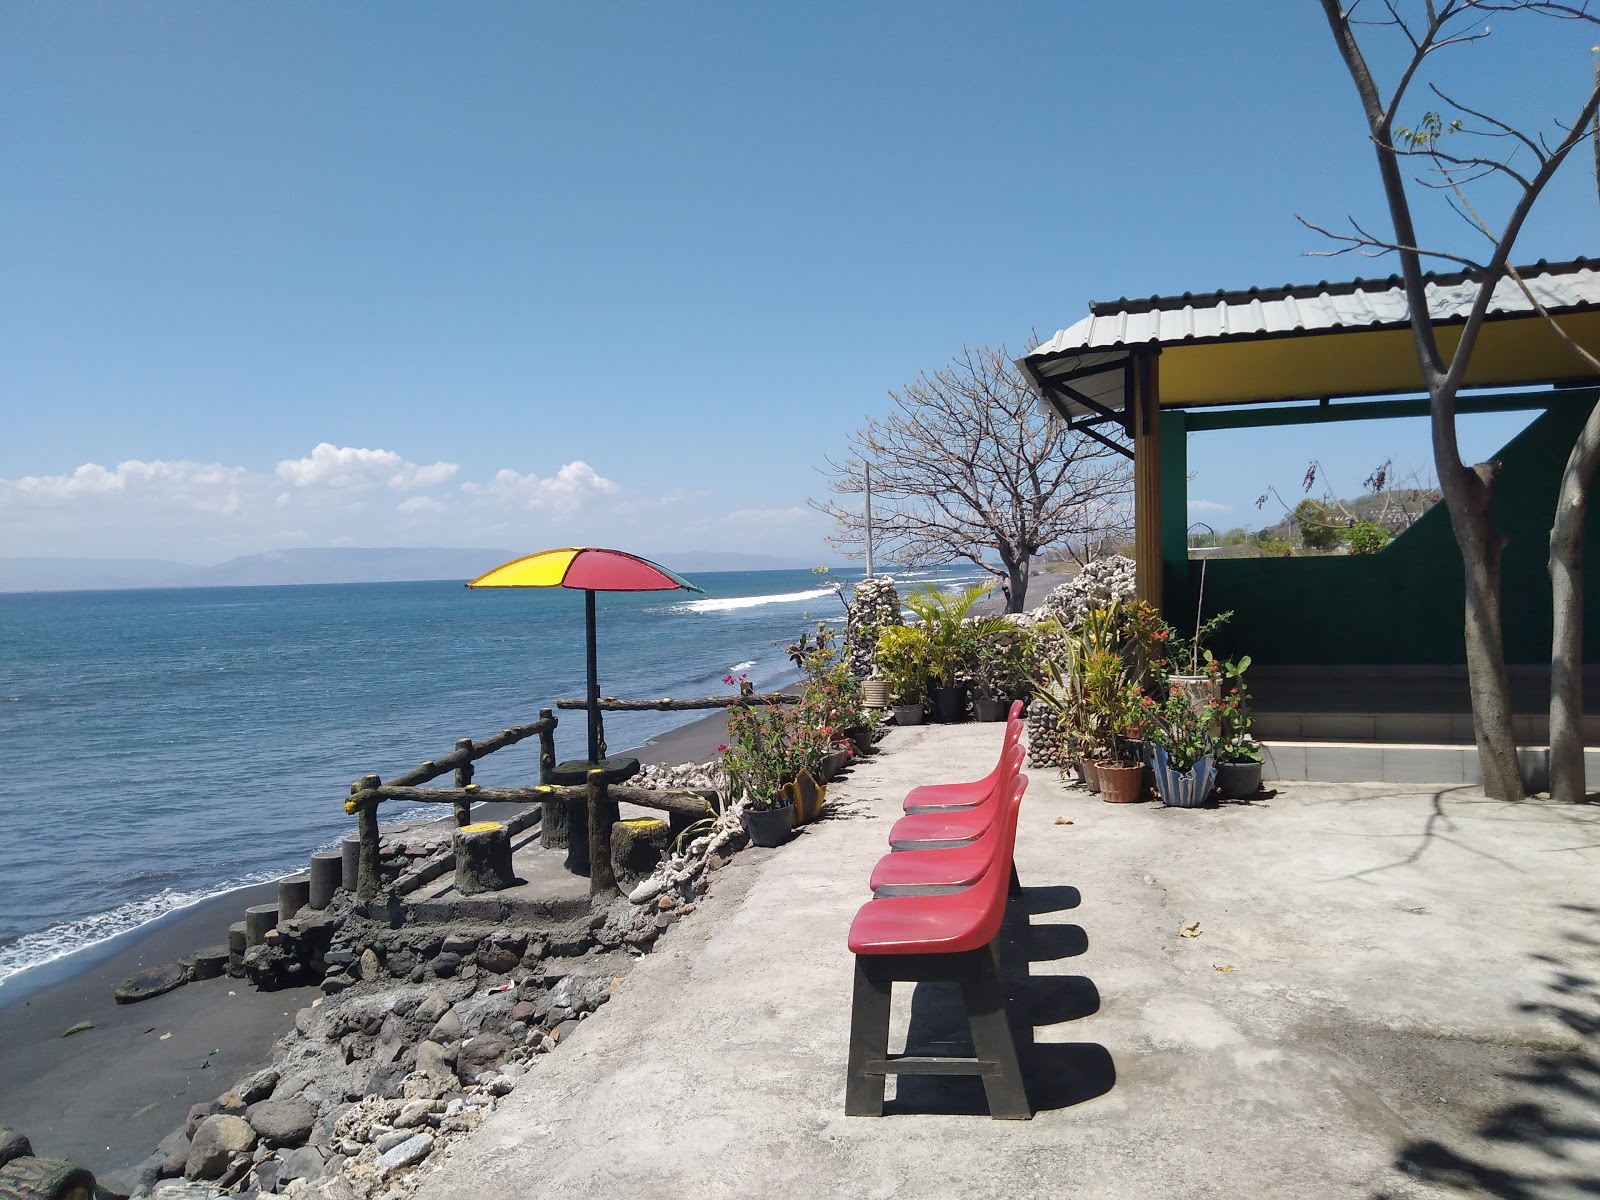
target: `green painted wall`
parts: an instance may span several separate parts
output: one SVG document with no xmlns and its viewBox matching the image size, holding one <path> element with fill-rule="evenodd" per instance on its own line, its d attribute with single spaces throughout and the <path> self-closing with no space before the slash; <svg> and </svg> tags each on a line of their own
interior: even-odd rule
<svg viewBox="0 0 1600 1200">
<path fill-rule="evenodd" d="M 1205 571 L 1204 614 L 1232 609 L 1235 616 L 1216 638 L 1216 650 L 1225 657 L 1248 653 L 1256 663 L 1278 665 L 1463 664 L 1462 570 L 1446 510 L 1440 503 L 1375 556 L 1210 560 Z M 1496 456 L 1504 463 L 1493 512 L 1495 524 L 1509 539 L 1503 562 L 1502 591 L 1507 662 L 1518 665 L 1549 662 L 1551 625 L 1547 555 L 1548 533 L 1559 475 L 1590 406 L 1590 395 L 1557 400 Z M 1172 413 L 1162 431 L 1163 501 L 1163 598 L 1168 620 L 1181 629 L 1194 622 L 1201 563 L 1188 560 L 1183 536 L 1169 536 L 1173 524 L 1187 531 L 1183 413 Z M 1600 664 L 1600 511 L 1586 523 L 1585 662 Z"/>
</svg>

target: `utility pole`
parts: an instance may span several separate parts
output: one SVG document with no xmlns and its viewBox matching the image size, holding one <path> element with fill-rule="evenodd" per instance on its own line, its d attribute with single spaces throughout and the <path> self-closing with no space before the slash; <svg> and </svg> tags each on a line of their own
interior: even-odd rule
<svg viewBox="0 0 1600 1200">
<path fill-rule="evenodd" d="M 871 485 L 870 464 L 863 464 L 865 477 L 865 509 L 866 531 L 866 560 L 865 577 L 870 580 L 873 576 L 873 531 L 871 497 Z"/>
</svg>

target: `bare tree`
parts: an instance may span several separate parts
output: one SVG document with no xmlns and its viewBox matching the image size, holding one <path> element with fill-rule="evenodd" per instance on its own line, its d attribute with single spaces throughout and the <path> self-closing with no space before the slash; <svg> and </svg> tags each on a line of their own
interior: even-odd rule
<svg viewBox="0 0 1600 1200">
<path fill-rule="evenodd" d="M 1600 76 L 1570 123 L 1560 124 L 1556 137 L 1530 136 L 1499 119 L 1456 100 L 1432 83 L 1430 89 L 1443 108 L 1461 114 L 1447 123 L 1435 112 L 1424 113 L 1414 128 L 1399 126 L 1400 109 L 1429 58 L 1443 50 L 1484 40 L 1490 32 L 1481 22 L 1493 15 L 1532 15 L 1595 24 L 1587 4 L 1534 0 L 1426 0 L 1419 6 L 1382 0 L 1360 19 L 1355 15 L 1363 0 L 1343 7 L 1338 0 L 1320 0 L 1342 58 L 1360 96 L 1393 229 L 1393 239 L 1376 236 L 1351 219 L 1351 233 L 1336 233 L 1307 221 L 1308 226 L 1345 244 L 1339 252 L 1398 255 L 1417 358 L 1429 396 L 1435 468 L 1463 561 L 1465 580 L 1465 649 L 1472 695 L 1475 735 L 1487 794 L 1501 799 L 1521 799 L 1525 794 L 1517 757 L 1502 636 L 1501 561 L 1505 540 L 1489 519 L 1500 464 L 1462 462 L 1457 436 L 1456 402 L 1495 289 L 1507 277 L 1510 252 L 1536 200 L 1576 146 L 1586 138 L 1600 102 Z M 1414 183 L 1441 190 L 1449 203 L 1489 244 L 1485 258 L 1420 246 L 1401 162 L 1423 158 L 1430 174 Z M 1455 351 L 1447 361 L 1438 346 L 1429 316 L 1421 263 L 1431 257 L 1464 266 L 1478 288 Z M 1380 90 L 1355 32 L 1359 26 L 1393 30 L 1410 52 L 1387 94 Z M 1463 187 L 1491 175 L 1509 185 L 1513 201 L 1502 223 L 1494 229 L 1469 204 Z M 1574 457 L 1592 460 L 1562 481 L 1564 501 L 1570 484 L 1592 472 L 1595 449 L 1585 450 L 1587 435 L 1574 447 Z M 1555 605 L 1572 608 L 1571 592 L 1557 580 Z M 1577 544 L 1570 530 L 1562 529 L 1562 542 Z M 1570 668 L 1581 672 L 1581 647 Z M 1581 739 L 1577 774 L 1581 790 Z M 1552 662 L 1553 688 L 1560 672 Z M 1552 531 L 1552 574 L 1556 574 Z"/>
<path fill-rule="evenodd" d="M 815 509 L 836 519 L 838 532 L 828 541 L 839 549 L 856 549 L 865 543 L 865 514 L 845 499 L 865 492 L 865 467 L 871 464 L 875 551 L 888 561 L 910 566 L 969 561 L 994 574 L 1012 613 L 1023 610 L 1032 556 L 1067 540 L 1091 541 L 1108 536 L 1126 536 L 1132 464 L 1112 447 L 1067 429 L 1064 423 L 1040 413 L 1035 396 L 1003 347 L 964 348 L 950 363 L 889 394 L 894 408 L 850 435 L 848 455 L 841 461 L 829 460 L 826 472 L 835 499 L 810 502 Z"/>
</svg>

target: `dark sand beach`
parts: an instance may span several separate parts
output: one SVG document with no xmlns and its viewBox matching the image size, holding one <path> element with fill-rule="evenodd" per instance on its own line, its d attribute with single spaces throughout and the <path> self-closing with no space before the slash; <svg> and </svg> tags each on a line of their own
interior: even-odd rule
<svg viewBox="0 0 1600 1200">
<path fill-rule="evenodd" d="M 141 966 L 172 962 L 205 947 L 225 943 L 228 925 L 241 919 L 246 907 L 276 899 L 276 884 L 261 884 L 217 896 L 0 984 L 0 1126 L 27 1133 L 39 1155 L 70 1158 L 99 1173 L 121 1170 L 140 1162 L 186 1116 L 191 1105 L 212 1098 L 269 1061 L 272 1043 L 291 1026 L 294 1012 L 321 994 L 315 987 L 265 993 L 229 977 L 193 983 L 139 1004 L 120 1007 L 112 999 L 115 986 Z M 714 757 L 726 731 L 726 712 L 717 712 L 626 752 L 653 763 L 703 762 Z M 64 1030 L 84 1020 L 95 1027 L 63 1039 Z"/>
</svg>

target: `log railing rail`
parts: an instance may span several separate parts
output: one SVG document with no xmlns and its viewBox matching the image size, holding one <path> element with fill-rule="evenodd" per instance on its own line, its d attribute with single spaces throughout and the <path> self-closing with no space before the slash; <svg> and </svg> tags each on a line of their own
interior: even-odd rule
<svg viewBox="0 0 1600 1200">
<path fill-rule="evenodd" d="M 588 867 L 591 895 L 613 889 L 617 886 L 611 862 L 610 837 L 621 802 L 697 819 L 715 814 L 707 797 L 695 792 L 661 790 L 608 784 L 602 771 L 590 770 L 585 787 L 556 787 L 547 782 L 555 766 L 554 732 L 558 722 L 551 708 L 543 708 L 537 721 L 508 729 L 481 741 L 461 737 L 450 754 L 426 762 L 386 783 L 374 773 L 352 783 L 345 811 L 358 817 L 360 855 L 357 894 L 361 899 L 375 898 L 380 888 L 378 806 L 385 801 L 453 804 L 456 827 L 468 825 L 474 802 L 551 803 L 587 810 L 587 837 L 582 845 L 568 846 L 568 868 Z M 485 788 L 472 783 L 476 761 L 535 735 L 541 739 L 540 786 L 525 788 Z M 775 692 L 698 698 L 622 699 L 607 697 L 599 699 L 599 709 L 613 712 L 709 710 L 755 705 L 772 706 L 799 702 L 799 695 Z M 585 698 L 558 698 L 556 708 L 579 711 L 589 706 Z M 454 771 L 454 788 L 426 788 L 419 786 Z"/>
<path fill-rule="evenodd" d="M 797 694 L 775 693 L 678 699 L 667 697 L 659 699 L 619 699 L 615 697 L 602 697 L 597 706 L 603 711 L 627 712 L 646 711 L 682 711 L 715 709 L 749 705 L 773 705 L 797 703 L 801 698 Z M 586 709 L 587 703 L 581 696 L 557 699 L 556 707 L 565 710 Z"/>
<path fill-rule="evenodd" d="M 536 735 L 540 740 L 540 772 L 542 781 L 555 766 L 554 734 L 558 721 L 551 709 L 543 708 L 537 721 L 509 728 L 479 742 L 469 738 L 458 739 L 452 752 L 438 759 L 428 760 L 391 781 L 390 787 L 420 791 L 419 785 L 454 771 L 456 788 L 438 790 L 451 793 L 448 802 L 454 803 L 457 828 L 470 822 L 470 802 L 485 797 L 464 795 L 471 789 L 475 761 Z M 380 838 L 377 809 L 383 798 L 376 793 L 385 786 L 379 776 L 372 773 L 351 784 L 344 810 L 358 818 L 360 853 L 357 895 L 368 900 L 378 895 Z"/>
</svg>

